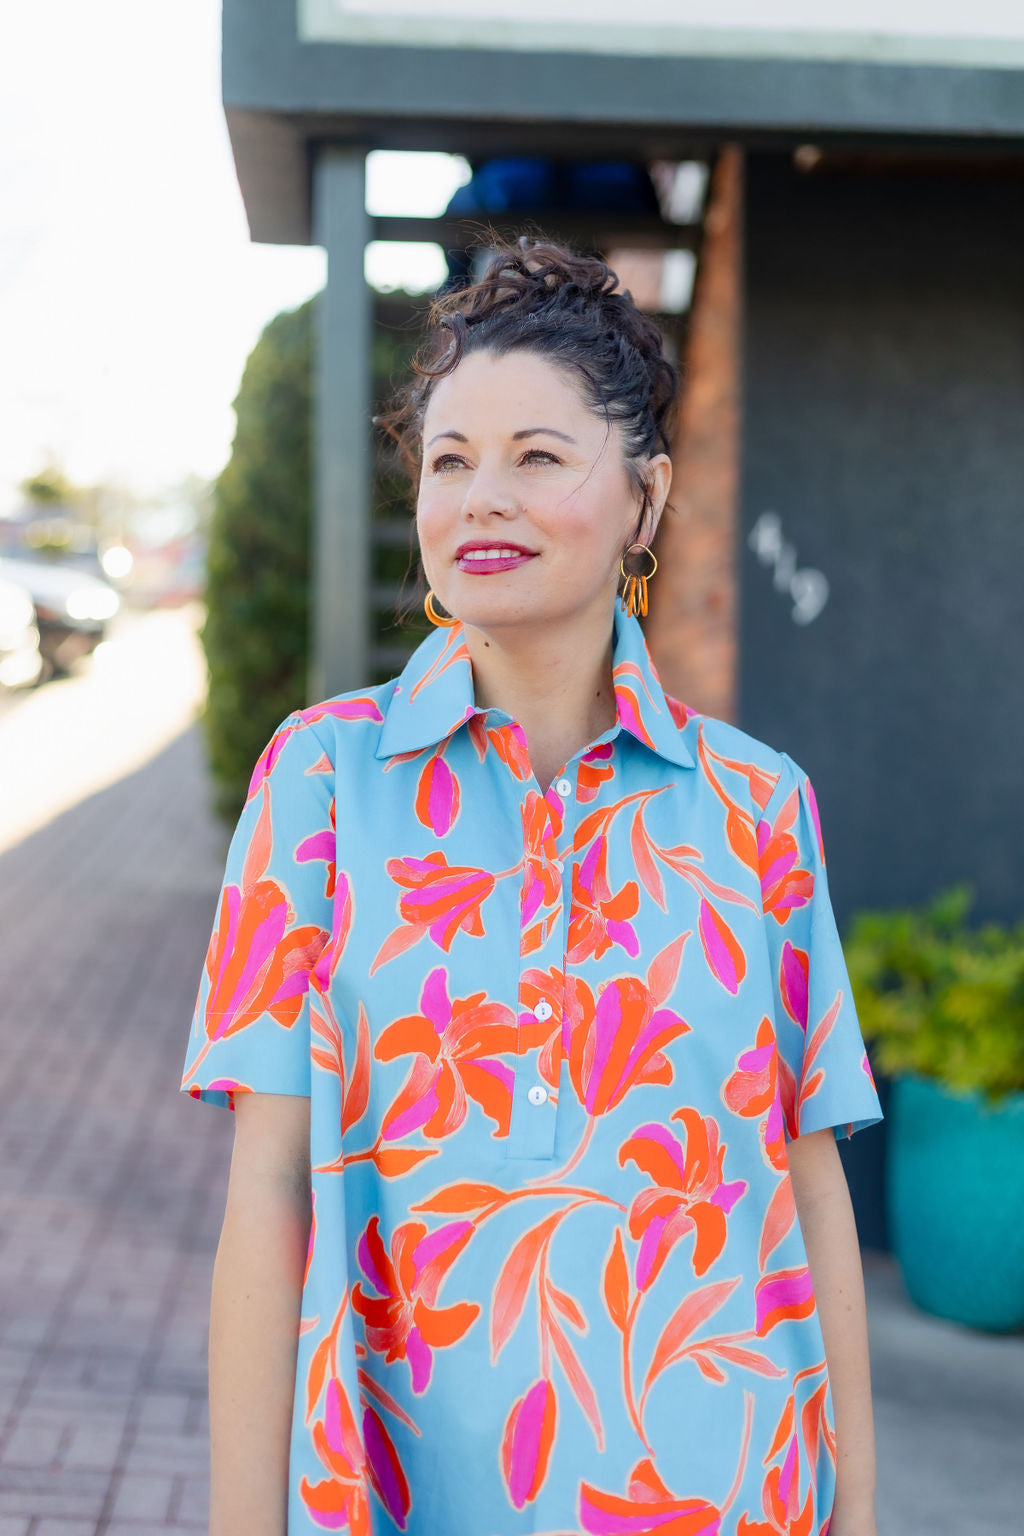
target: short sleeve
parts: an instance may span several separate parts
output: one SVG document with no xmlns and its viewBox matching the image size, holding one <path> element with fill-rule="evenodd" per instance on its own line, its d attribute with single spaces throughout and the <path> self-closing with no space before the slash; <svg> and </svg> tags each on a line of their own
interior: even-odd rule
<svg viewBox="0 0 1024 1536">
<path fill-rule="evenodd" d="M 230 842 L 210 940 L 200 978 L 180 1089 L 195 1098 L 233 1110 L 238 1091 L 310 1095 L 309 985 L 311 973 L 331 934 L 335 866 L 334 773 L 328 754 L 312 726 L 296 711 L 277 728 L 254 767 L 246 799 Z"/>
<path fill-rule="evenodd" d="M 778 1052 L 779 1086 L 787 1142 L 803 1134 L 832 1126 L 837 1141 L 884 1119 L 864 1044 L 828 890 L 824 848 L 816 800 L 810 779 L 788 755 L 782 752 L 783 772 L 758 822 L 757 831 L 765 930 L 773 976 L 773 1011 Z"/>
</svg>

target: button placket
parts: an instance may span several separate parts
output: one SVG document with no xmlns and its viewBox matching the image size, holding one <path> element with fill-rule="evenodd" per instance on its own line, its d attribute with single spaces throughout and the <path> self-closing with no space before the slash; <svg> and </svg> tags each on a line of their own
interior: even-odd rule
<svg viewBox="0 0 1024 1536">
<path fill-rule="evenodd" d="M 529 946 L 520 950 L 520 977 L 530 970 L 561 979 L 557 1009 L 547 997 L 527 999 L 521 978 L 517 1011 L 521 1024 L 534 1020 L 561 1031 L 561 994 L 564 983 L 564 961 L 567 931 L 564 879 L 563 834 L 568 796 L 574 793 L 573 781 L 564 773 L 556 783 L 567 787 L 568 795 L 547 793 L 539 799 L 546 812 L 546 821 L 535 825 L 532 843 L 535 870 L 544 891 L 526 926 L 521 929 L 521 940 L 530 932 Z M 506 1145 L 509 1158 L 554 1159 L 558 1104 L 558 1093 L 539 1077 L 538 1064 L 541 1045 L 517 1057 L 510 1130 Z M 555 1060 L 562 1059 L 558 1049 Z"/>
</svg>

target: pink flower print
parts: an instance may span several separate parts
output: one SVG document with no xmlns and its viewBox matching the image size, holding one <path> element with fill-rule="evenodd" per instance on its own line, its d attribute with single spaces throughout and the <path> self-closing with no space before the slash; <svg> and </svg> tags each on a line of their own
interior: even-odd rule
<svg viewBox="0 0 1024 1536">
<path fill-rule="evenodd" d="M 779 987 L 781 999 L 789 1017 L 806 1032 L 808 1017 L 809 971 L 809 955 L 804 951 L 796 948 L 787 941 L 783 945 L 779 970 Z"/>
<path fill-rule="evenodd" d="M 449 952 L 459 930 L 480 938 L 485 933 L 480 909 L 495 887 L 495 875 L 479 868 L 449 865 L 444 854 L 438 850 L 422 858 L 389 859 L 386 867 L 391 878 L 409 893 L 399 899 L 399 910 L 404 925 L 391 933 L 382 944 L 370 969 L 371 975 L 382 965 L 415 944 L 426 934 L 441 948 Z"/>
<path fill-rule="evenodd" d="M 442 751 L 430 755 L 420 774 L 415 802 L 415 810 L 418 820 L 433 831 L 436 836 L 443 837 L 451 830 L 459 816 L 461 797 L 458 779 L 448 765 Z"/>
<path fill-rule="evenodd" d="M 667 946 L 653 961 L 646 982 L 635 976 L 612 977 L 601 989 L 596 1001 L 588 985 L 577 978 L 566 993 L 569 1075 L 581 1103 L 593 1117 L 617 1106 L 633 1085 L 646 1082 L 671 1083 L 673 1069 L 661 1049 L 691 1028 L 676 1012 L 662 1005 L 674 988 L 687 932 Z"/>
<path fill-rule="evenodd" d="M 507 1419 L 501 1447 L 501 1467 L 509 1497 L 516 1510 L 522 1510 L 529 1501 L 535 1498 L 544 1482 L 555 1435 L 557 1402 L 554 1388 L 550 1379 L 541 1376 L 513 1405 Z"/>
<path fill-rule="evenodd" d="M 617 893 L 612 893 L 606 875 L 608 839 L 602 835 L 594 839 L 583 861 L 573 869 L 573 899 L 568 938 L 567 960 L 575 965 L 590 957 L 599 958 L 614 944 L 618 944 L 634 959 L 639 953 L 639 945 L 635 931 L 628 919 L 636 915 L 639 905 L 639 891 L 635 881 L 627 881 Z"/>
</svg>

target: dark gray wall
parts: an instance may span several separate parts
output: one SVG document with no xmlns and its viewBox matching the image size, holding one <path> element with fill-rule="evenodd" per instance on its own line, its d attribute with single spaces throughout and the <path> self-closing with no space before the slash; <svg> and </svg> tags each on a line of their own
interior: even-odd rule
<svg viewBox="0 0 1024 1536">
<path fill-rule="evenodd" d="M 918 902 L 956 880 L 974 882 L 979 915 L 1016 919 L 1024 906 L 1024 178 L 990 173 L 795 171 L 788 156 L 749 157 L 746 203 L 746 322 L 742 491 L 740 724 L 789 753 L 811 774 L 818 794 L 839 927 L 857 907 Z M 784 580 L 747 545 L 750 530 L 764 511 L 775 511 L 798 568 L 817 567 L 829 581 L 829 600 L 813 623 L 796 624 Z M 843 1149 L 863 1242 L 887 1246 L 881 1204 L 885 1126 Z"/>
</svg>

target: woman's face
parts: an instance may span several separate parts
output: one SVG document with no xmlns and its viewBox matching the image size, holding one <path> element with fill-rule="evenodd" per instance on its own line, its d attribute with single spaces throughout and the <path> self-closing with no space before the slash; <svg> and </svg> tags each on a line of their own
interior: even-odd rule
<svg viewBox="0 0 1024 1536">
<path fill-rule="evenodd" d="M 480 630 L 568 621 L 610 612 L 619 575 L 619 558 L 634 536 L 640 506 L 627 476 L 617 424 L 608 425 L 584 403 L 568 371 L 527 350 L 501 355 L 473 352 L 434 386 L 425 412 L 422 467 L 417 504 L 417 525 L 422 559 L 428 582 L 443 609 Z M 651 459 L 655 513 L 640 535 L 649 544 L 672 477 L 670 460 L 663 453 Z"/>
</svg>

